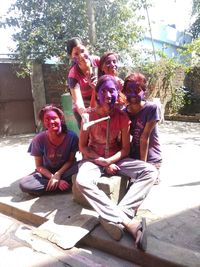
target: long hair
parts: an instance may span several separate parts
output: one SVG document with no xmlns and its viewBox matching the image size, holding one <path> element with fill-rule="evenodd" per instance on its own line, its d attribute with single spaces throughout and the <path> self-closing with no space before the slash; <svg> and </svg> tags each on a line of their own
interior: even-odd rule
<svg viewBox="0 0 200 267">
<path fill-rule="evenodd" d="M 67 53 L 70 57 L 71 56 L 73 48 L 79 45 L 80 44 L 82 44 L 82 40 L 78 37 L 74 37 L 70 39 L 69 39 L 66 44 L 66 47 Z"/>
<path fill-rule="evenodd" d="M 68 130 L 66 125 L 65 122 L 64 114 L 62 110 L 55 105 L 53 104 L 48 104 L 46 105 L 39 111 L 38 116 L 39 120 L 43 123 L 44 118 L 44 114 L 49 111 L 53 111 L 57 114 L 61 121 L 61 125 L 62 131 L 63 133 L 67 133 Z"/>
<path fill-rule="evenodd" d="M 111 55 L 114 55 L 118 61 L 118 55 L 116 53 L 112 52 L 107 52 L 103 54 L 100 59 L 98 69 L 98 77 L 99 79 L 102 75 L 106 75 L 105 74 L 103 70 L 102 71 L 103 65 L 108 57 Z"/>
</svg>

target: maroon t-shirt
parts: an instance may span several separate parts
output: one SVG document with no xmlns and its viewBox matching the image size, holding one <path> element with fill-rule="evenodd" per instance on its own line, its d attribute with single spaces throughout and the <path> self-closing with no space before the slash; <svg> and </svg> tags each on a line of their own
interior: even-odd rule
<svg viewBox="0 0 200 267">
<path fill-rule="evenodd" d="M 111 156 L 121 150 L 121 130 L 127 127 L 130 123 L 130 121 L 127 115 L 124 111 L 122 111 L 117 108 L 115 108 L 112 114 L 110 119 L 109 138 L 109 156 Z M 88 146 L 100 156 L 105 157 L 106 139 L 106 137 L 107 121 L 103 121 L 96 124 L 95 124 L 89 128 L 89 142 Z M 101 116 L 94 111 L 96 110 L 91 110 L 91 112 L 89 112 L 89 120 L 91 121 L 96 120 L 102 118 L 102 116 Z"/>
<path fill-rule="evenodd" d="M 79 84 L 85 107 L 89 107 L 93 89 L 90 85 L 89 82 L 88 77 L 84 75 L 78 65 L 79 64 L 74 64 L 71 68 L 68 75 L 68 83 L 70 90 L 73 90 L 77 84 Z M 97 56 L 90 56 L 90 59 L 92 67 L 97 68 L 98 68 L 99 62 L 99 57 Z M 73 110 L 76 110 L 76 107 L 74 103 L 73 104 Z"/>
</svg>

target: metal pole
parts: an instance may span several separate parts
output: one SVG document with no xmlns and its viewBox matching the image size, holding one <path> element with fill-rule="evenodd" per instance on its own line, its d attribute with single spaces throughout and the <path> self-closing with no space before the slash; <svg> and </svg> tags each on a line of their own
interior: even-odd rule
<svg viewBox="0 0 200 267">
<path fill-rule="evenodd" d="M 105 154 L 105 158 L 108 158 L 109 156 L 109 146 L 110 132 L 110 117 L 107 121 L 106 136 L 106 141 Z"/>
</svg>

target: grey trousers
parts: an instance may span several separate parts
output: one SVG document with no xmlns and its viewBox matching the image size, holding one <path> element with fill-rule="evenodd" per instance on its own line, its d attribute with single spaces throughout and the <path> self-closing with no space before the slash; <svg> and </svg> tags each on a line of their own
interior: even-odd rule
<svg viewBox="0 0 200 267">
<path fill-rule="evenodd" d="M 78 187 L 87 200 L 98 214 L 102 218 L 115 223 L 122 223 L 123 221 L 134 217 L 135 211 L 141 204 L 149 192 L 155 181 L 157 176 L 157 172 L 156 168 L 152 165 L 143 161 L 138 160 L 134 160 L 130 158 L 126 158 L 121 160 L 116 163 L 120 168 L 116 175 L 123 175 L 124 179 L 128 179 L 130 180 L 128 191 L 119 204 L 115 204 L 104 192 L 97 187 L 97 183 L 98 179 L 102 176 L 103 168 L 89 161 L 83 161 L 79 163 L 79 169 L 78 174 L 76 179 L 76 183 Z"/>
</svg>

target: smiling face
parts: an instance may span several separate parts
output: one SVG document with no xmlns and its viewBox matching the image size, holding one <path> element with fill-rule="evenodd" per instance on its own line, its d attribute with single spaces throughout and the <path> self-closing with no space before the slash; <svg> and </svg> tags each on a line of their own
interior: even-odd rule
<svg viewBox="0 0 200 267">
<path fill-rule="evenodd" d="M 99 94 L 100 104 L 104 105 L 103 104 L 105 103 L 110 105 L 114 105 L 115 101 L 116 102 L 118 94 L 117 90 L 114 88 L 102 88 L 104 89 L 100 90 L 98 96 Z"/>
<path fill-rule="evenodd" d="M 104 73 L 105 74 L 111 75 L 113 76 L 117 75 L 117 58 L 114 54 L 110 54 L 110 55 L 106 57 L 104 63 L 102 65 L 102 70 Z"/>
<path fill-rule="evenodd" d="M 141 102 L 144 98 L 144 94 L 145 94 L 141 87 L 136 84 L 135 82 L 130 81 L 128 82 L 127 82 L 125 90 L 124 89 L 124 94 L 126 95 L 128 102 L 134 104 L 134 103 L 136 104 Z"/>
<path fill-rule="evenodd" d="M 52 110 L 45 112 L 43 119 L 43 123 L 45 128 L 50 132 L 53 132 L 59 134 L 61 131 L 61 120 L 60 118 L 56 112 Z"/>
<path fill-rule="evenodd" d="M 84 65 L 86 65 L 90 63 L 88 50 L 87 50 L 85 46 L 81 44 L 80 44 L 75 47 L 74 47 L 72 51 L 71 56 L 74 62 L 78 63 L 80 65 L 86 64 Z"/>
<path fill-rule="evenodd" d="M 115 82 L 113 80 L 109 79 L 107 79 L 99 86 L 97 94 L 98 98 L 99 101 L 98 101 L 101 106 L 105 105 L 105 104 L 109 106 L 109 108 L 112 108 L 117 100 L 118 96 L 118 89 Z"/>
</svg>

